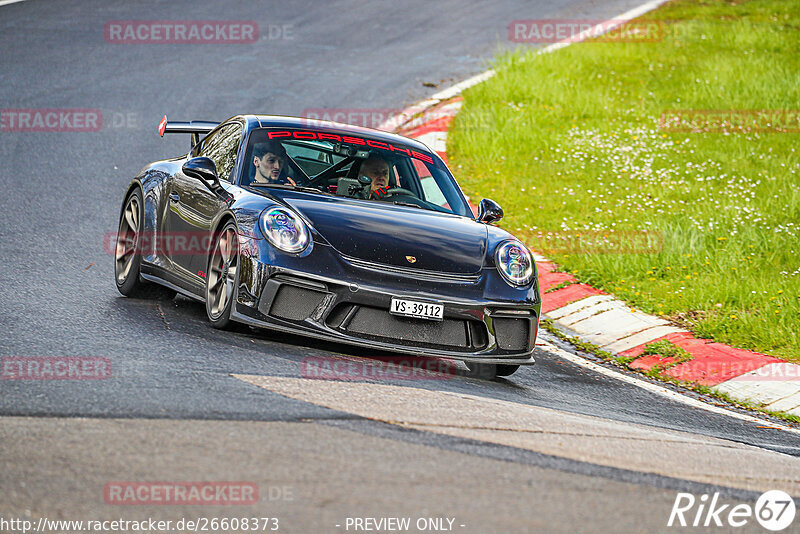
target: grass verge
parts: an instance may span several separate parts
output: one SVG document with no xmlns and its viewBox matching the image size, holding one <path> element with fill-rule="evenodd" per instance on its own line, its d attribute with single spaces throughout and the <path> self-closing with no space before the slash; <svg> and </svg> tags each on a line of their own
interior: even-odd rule
<svg viewBox="0 0 800 534">
<path fill-rule="evenodd" d="M 705 0 L 701 2 L 676 0 L 645 16 L 663 26 L 663 37 L 653 42 L 585 42 L 545 55 L 533 49 L 507 54 L 496 59 L 497 76 L 464 92 L 465 102 L 448 136 L 448 157 L 460 183 L 472 198 L 490 197 L 502 203 L 507 215 L 502 224 L 585 282 L 620 297 L 639 308 L 689 327 L 697 335 L 800 363 L 800 134 L 769 128 L 677 132 L 658 123 L 663 114 L 678 110 L 796 110 L 800 108 L 800 6 L 795 0 Z"/>
</svg>

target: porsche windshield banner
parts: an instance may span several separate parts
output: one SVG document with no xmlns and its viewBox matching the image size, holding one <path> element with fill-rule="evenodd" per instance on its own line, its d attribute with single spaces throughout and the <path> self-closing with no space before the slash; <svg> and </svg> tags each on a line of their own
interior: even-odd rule
<svg viewBox="0 0 800 534">
<path fill-rule="evenodd" d="M 279 130 L 277 131 L 269 131 L 267 135 L 269 140 L 291 139 L 306 140 L 330 141 L 379 149 L 392 152 L 402 152 L 408 156 L 433 165 L 434 159 L 430 156 L 408 148 L 403 148 L 389 143 L 345 135 L 339 135 L 330 133 L 298 130 Z"/>
</svg>

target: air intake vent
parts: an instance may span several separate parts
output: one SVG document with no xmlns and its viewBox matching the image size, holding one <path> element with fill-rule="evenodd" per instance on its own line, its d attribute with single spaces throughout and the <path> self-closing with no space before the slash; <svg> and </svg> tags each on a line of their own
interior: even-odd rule
<svg viewBox="0 0 800 534">
<path fill-rule="evenodd" d="M 519 319 L 501 318 L 495 317 L 493 320 L 494 328 L 498 346 L 503 350 L 526 351 L 529 345 L 530 320 L 526 319 Z"/>
<path fill-rule="evenodd" d="M 325 295 L 324 293 L 286 284 L 284 284 L 279 288 L 271 307 L 269 314 L 276 317 L 289 320 L 299 321 L 308 318 L 321 302 Z"/>
</svg>

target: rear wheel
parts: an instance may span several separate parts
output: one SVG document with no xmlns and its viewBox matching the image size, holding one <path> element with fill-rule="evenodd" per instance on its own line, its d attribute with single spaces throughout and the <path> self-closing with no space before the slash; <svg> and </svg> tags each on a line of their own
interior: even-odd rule
<svg viewBox="0 0 800 534">
<path fill-rule="evenodd" d="M 115 277 L 116 285 L 121 294 L 134 298 L 152 298 L 168 300 L 173 298 L 176 292 L 168 288 L 142 280 L 140 276 L 141 258 L 141 231 L 143 227 L 143 203 L 141 191 L 137 187 L 126 199 L 120 220 L 116 243 L 115 260 Z"/>
<path fill-rule="evenodd" d="M 208 265 L 206 283 L 206 309 L 209 320 L 214 327 L 220 329 L 230 329 L 234 326 L 230 316 L 234 298 L 234 291 L 237 278 L 238 262 L 238 240 L 236 228 L 234 222 L 228 222 L 216 235 Z"/>
</svg>

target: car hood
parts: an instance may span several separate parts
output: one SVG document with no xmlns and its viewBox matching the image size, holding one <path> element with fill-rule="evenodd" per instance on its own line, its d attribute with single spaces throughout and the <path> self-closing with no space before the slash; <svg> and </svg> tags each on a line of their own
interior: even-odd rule
<svg viewBox="0 0 800 534">
<path fill-rule="evenodd" d="M 278 196 L 287 204 L 309 220 L 314 228 L 331 245 L 342 254 L 363 261 L 416 269 L 463 274 L 475 274 L 481 270 L 485 260 L 487 241 L 487 230 L 485 225 L 464 217 L 375 201 L 366 201 L 337 197 L 331 197 L 292 191 L 281 191 Z"/>
</svg>

